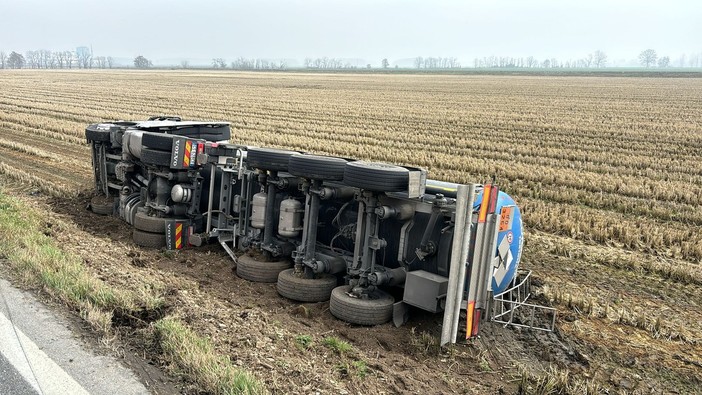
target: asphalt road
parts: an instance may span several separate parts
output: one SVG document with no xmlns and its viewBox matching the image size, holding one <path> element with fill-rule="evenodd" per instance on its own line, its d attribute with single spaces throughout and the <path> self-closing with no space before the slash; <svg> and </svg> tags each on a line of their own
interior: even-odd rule
<svg viewBox="0 0 702 395">
<path fill-rule="evenodd" d="M 0 279 L 0 394 L 40 394 L 44 395 L 57 394 L 77 395 L 82 394 L 150 394 L 147 389 L 130 370 L 124 367 L 114 358 L 96 355 L 91 350 L 89 345 L 80 340 L 79 336 L 71 331 L 67 322 L 35 299 L 32 295 L 14 288 L 5 279 Z"/>
</svg>

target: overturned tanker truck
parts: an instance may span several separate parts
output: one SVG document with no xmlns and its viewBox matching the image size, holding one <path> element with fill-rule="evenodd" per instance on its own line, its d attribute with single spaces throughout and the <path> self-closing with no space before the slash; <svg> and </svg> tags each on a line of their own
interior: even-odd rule
<svg viewBox="0 0 702 395">
<path fill-rule="evenodd" d="M 356 325 L 377 325 L 392 321 L 398 326 L 404 323 L 413 308 L 444 314 L 442 344 L 457 341 L 459 321 L 465 322 L 465 338 L 476 337 L 483 321 L 551 330 L 555 322 L 555 310 L 529 303 L 530 273 L 518 269 L 524 239 L 521 213 L 513 199 L 494 185 L 461 185 L 428 179 L 424 169 L 283 150 L 245 146 L 232 141 L 228 122 L 191 122 L 168 116 L 157 116 L 141 122 L 115 121 L 92 124 L 84 130 L 91 149 L 97 195 L 91 202 L 92 212 L 117 216 L 133 226 L 133 241 L 140 246 L 177 250 L 217 242 L 235 262 L 237 275 L 249 281 L 277 283 L 278 294 L 298 302 L 328 302 L 331 315 Z M 545 324 L 535 324 L 535 318 L 550 317 Z"/>
</svg>

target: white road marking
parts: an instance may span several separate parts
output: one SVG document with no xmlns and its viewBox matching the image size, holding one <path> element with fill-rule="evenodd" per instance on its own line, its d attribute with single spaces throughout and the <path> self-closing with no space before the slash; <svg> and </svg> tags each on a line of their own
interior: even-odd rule
<svg viewBox="0 0 702 395">
<path fill-rule="evenodd" d="M 46 395 L 73 394 L 80 395 L 84 394 L 88 395 L 87 391 L 47 355 L 28 337 L 18 328 L 0 311 L 0 351 L 34 389 Z"/>
</svg>

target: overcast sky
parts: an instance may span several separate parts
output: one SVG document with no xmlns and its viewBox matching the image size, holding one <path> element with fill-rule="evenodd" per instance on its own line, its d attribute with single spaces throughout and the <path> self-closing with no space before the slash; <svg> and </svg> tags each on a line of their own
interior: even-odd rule
<svg viewBox="0 0 702 395">
<path fill-rule="evenodd" d="M 652 48 L 674 60 L 684 53 L 702 53 L 702 0 L 576 0 L 386 1 L 280 0 L 238 1 L 214 0 L 186 1 L 166 0 L 0 0 L 0 50 L 23 52 L 30 49 L 74 49 L 78 46 L 92 46 L 96 55 L 132 58 L 140 53 L 150 59 L 210 59 L 218 56 L 232 61 L 236 56 L 271 58 L 293 58 L 318 57 L 361 58 L 375 63 L 386 57 L 391 60 L 424 56 L 456 57 L 467 64 L 474 58 L 493 55 L 577 58 L 598 49 L 604 50 L 612 61 L 635 58 L 643 49 Z"/>
</svg>

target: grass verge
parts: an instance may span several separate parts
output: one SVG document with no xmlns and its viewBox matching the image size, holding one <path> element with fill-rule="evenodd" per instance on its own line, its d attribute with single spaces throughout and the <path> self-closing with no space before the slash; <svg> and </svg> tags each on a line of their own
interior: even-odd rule
<svg viewBox="0 0 702 395">
<path fill-rule="evenodd" d="M 124 290 L 114 289 L 95 277 L 88 271 L 80 257 L 61 250 L 50 236 L 42 216 L 18 199 L 5 195 L 0 189 L 0 255 L 6 259 L 11 269 L 25 285 L 41 288 L 54 298 L 80 311 L 81 316 L 95 328 L 109 330 L 112 314 L 115 310 L 126 311 L 136 310 L 141 302 L 137 297 Z M 156 306 L 163 302 L 154 295 L 148 302 Z"/>
<path fill-rule="evenodd" d="M 158 321 L 154 325 L 157 337 L 165 358 L 179 371 L 189 377 L 195 377 L 202 388 L 207 392 L 230 395 L 239 394 L 262 394 L 266 393 L 261 383 L 252 375 L 234 366 L 229 357 L 216 354 L 211 343 L 205 338 L 199 336 L 174 317 L 167 317 Z"/>
<path fill-rule="evenodd" d="M 52 297 L 79 311 L 81 317 L 90 324 L 93 329 L 103 334 L 110 333 L 115 316 L 139 316 L 146 311 L 161 310 L 165 303 L 158 291 L 149 291 L 147 287 L 138 287 L 134 290 L 113 287 L 108 283 L 96 278 L 80 256 L 63 251 L 51 236 L 53 225 L 46 222 L 46 217 L 21 200 L 7 195 L 0 188 L 0 255 L 20 281 L 26 286 L 41 288 Z M 179 367 L 186 377 L 207 392 L 219 394 L 265 394 L 263 387 L 253 376 L 242 370 L 234 367 L 228 357 L 217 354 L 209 341 L 198 336 L 178 320 L 167 317 L 155 322 L 152 328 L 159 339 L 165 359 Z"/>
</svg>

